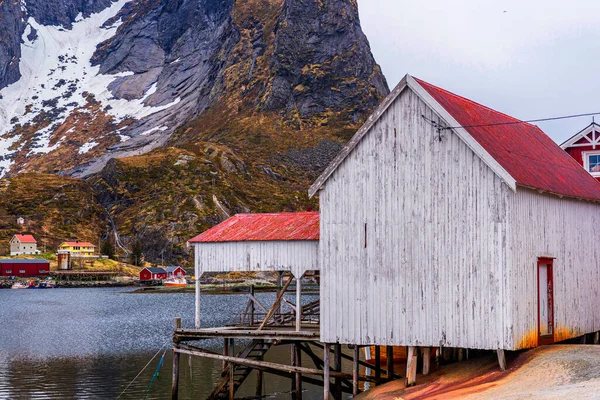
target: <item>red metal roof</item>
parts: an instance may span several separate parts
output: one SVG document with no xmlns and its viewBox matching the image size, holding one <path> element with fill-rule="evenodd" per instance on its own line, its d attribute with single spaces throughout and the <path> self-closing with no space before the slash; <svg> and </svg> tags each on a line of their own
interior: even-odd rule
<svg viewBox="0 0 600 400">
<path fill-rule="evenodd" d="M 188 243 L 232 242 L 245 241 L 306 241 L 319 240 L 320 233 L 319 212 L 301 212 L 296 213 L 256 214 L 239 214 L 232 217 L 192 239 Z"/>
<path fill-rule="evenodd" d="M 82 242 L 77 241 L 73 242 L 65 242 L 60 246 L 66 245 L 72 247 L 76 246 L 83 247 L 94 247 L 96 246 L 91 243 L 87 242 Z"/>
<path fill-rule="evenodd" d="M 17 234 L 14 236 L 22 243 L 37 243 L 36 239 L 31 235 L 27 235 Z"/>
<path fill-rule="evenodd" d="M 450 114 L 516 181 L 518 185 L 546 191 L 561 195 L 600 201 L 600 184 L 538 127 L 528 123 L 474 127 L 474 125 L 485 125 L 521 121 L 415 78 L 418 83 Z"/>
</svg>

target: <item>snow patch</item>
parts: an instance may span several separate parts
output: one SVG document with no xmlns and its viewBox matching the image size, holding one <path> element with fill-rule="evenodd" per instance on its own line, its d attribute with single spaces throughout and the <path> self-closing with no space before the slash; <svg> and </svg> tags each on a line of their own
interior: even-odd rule
<svg viewBox="0 0 600 400">
<path fill-rule="evenodd" d="M 91 141 L 86 143 L 81 146 L 78 151 L 79 155 L 84 154 L 88 152 L 93 148 L 99 144 L 93 140 Z"/>
<path fill-rule="evenodd" d="M 71 112 L 79 107 L 79 112 L 88 112 L 80 108 L 86 104 L 83 92 L 91 93 L 118 123 L 128 117 L 140 119 L 173 106 L 180 102 L 180 97 L 168 104 L 154 107 L 145 105 L 145 101 L 158 89 L 156 84 L 149 88 L 141 99 L 134 100 L 116 99 L 108 89 L 109 84 L 119 77 L 134 75 L 132 71 L 111 75 L 100 74 L 100 66 L 91 66 L 91 59 L 96 50 L 97 45 L 113 37 L 122 21 L 118 21 L 110 27 L 103 27 L 104 23 L 118 13 L 129 0 L 119 0 L 104 10 L 85 18 L 80 14 L 72 25 L 72 29 L 66 29 L 60 26 L 43 26 L 31 17 L 27 21 L 27 26 L 22 37 L 20 68 L 21 80 L 0 90 L 0 149 L 5 149 L 14 144 L 15 138 L 8 139 L 1 137 L 11 131 L 19 124 L 23 125 L 30 124 L 42 111 L 53 114 L 51 128 L 42 129 L 35 134 L 39 136 L 33 153 L 46 153 L 55 149 L 57 145 L 49 146 L 52 129 L 63 123 Z M 4 176 L 11 163 L 2 157 L 0 177 Z M 34 28 L 37 32 L 37 37 L 31 42 L 28 38 Z M 26 4 L 23 0 L 21 4 L 25 9 Z"/>
<path fill-rule="evenodd" d="M 162 132 L 168 130 L 166 129 L 170 129 L 166 126 L 158 126 L 160 127 L 155 127 L 139 134 L 139 136 L 147 136 L 155 132 L 160 131 Z"/>
</svg>

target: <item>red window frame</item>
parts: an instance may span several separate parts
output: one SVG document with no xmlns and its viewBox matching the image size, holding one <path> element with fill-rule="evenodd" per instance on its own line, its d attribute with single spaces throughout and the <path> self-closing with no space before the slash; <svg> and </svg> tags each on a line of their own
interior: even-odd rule
<svg viewBox="0 0 600 400">
<path fill-rule="evenodd" d="M 555 324 L 554 295 L 553 268 L 554 258 L 540 257 L 542 258 L 538 258 L 537 269 L 537 281 L 538 303 L 538 321 L 537 325 L 538 333 L 538 345 L 554 344 Z M 540 269 L 541 265 L 547 265 L 548 293 L 548 300 L 550 312 L 548 318 L 552 328 L 552 334 L 541 336 L 540 322 L 541 318 L 540 307 L 541 306 L 540 301 Z"/>
</svg>

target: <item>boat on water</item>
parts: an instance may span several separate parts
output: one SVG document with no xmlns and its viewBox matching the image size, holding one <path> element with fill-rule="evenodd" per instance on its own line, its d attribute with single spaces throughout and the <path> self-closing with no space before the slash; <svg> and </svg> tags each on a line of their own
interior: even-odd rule
<svg viewBox="0 0 600 400">
<path fill-rule="evenodd" d="M 31 285 L 27 288 L 30 289 L 52 289 L 55 287 L 51 284 L 48 284 L 48 282 L 40 282 L 39 284 L 35 285 Z"/>
<path fill-rule="evenodd" d="M 27 289 L 29 286 L 26 284 L 22 282 L 15 282 L 11 287 L 11 289 Z"/>
<path fill-rule="evenodd" d="M 166 279 L 163 283 L 164 286 L 169 287 L 185 287 L 187 286 L 187 282 L 185 278 L 168 278 L 170 279 Z"/>
</svg>

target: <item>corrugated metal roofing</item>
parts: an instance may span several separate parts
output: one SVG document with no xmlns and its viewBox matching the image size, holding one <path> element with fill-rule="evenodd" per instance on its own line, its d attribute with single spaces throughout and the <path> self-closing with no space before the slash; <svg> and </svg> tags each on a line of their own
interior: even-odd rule
<svg viewBox="0 0 600 400">
<path fill-rule="evenodd" d="M 594 200 L 600 200 L 600 184 L 538 127 L 528 123 L 514 123 L 521 121 L 415 78 L 418 83 L 451 115 L 516 181 L 518 185 L 572 197 Z M 491 126 L 489 124 L 503 124 Z"/>
<path fill-rule="evenodd" d="M 44 259 L 0 259 L 0 264 L 4 263 L 17 264 L 49 264 L 49 261 L 48 261 Z"/>
<path fill-rule="evenodd" d="M 320 240 L 319 212 L 300 212 L 298 213 L 254 214 L 239 214 L 232 217 L 192 239 L 188 243 L 255 241 L 303 241 Z"/>
<path fill-rule="evenodd" d="M 26 235 L 20 234 L 15 234 L 17 235 L 13 235 L 22 243 L 37 243 L 36 239 L 31 235 L 25 234 Z"/>
</svg>

